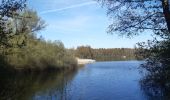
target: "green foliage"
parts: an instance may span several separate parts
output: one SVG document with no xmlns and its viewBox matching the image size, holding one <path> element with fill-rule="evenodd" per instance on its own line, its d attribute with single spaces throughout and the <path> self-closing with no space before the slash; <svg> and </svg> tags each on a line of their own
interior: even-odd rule
<svg viewBox="0 0 170 100">
<path fill-rule="evenodd" d="M 7 7 L 5 8 L 0 8 L 0 52 L 1 68 L 14 69 L 21 70 L 25 69 L 29 69 L 33 70 L 34 69 L 42 70 L 47 69 L 62 69 L 70 67 L 75 67 L 77 63 L 73 55 L 67 51 L 62 43 L 63 42 L 57 41 L 52 42 L 50 41 L 46 41 L 41 38 L 37 38 L 36 33 L 37 32 L 41 30 L 46 26 L 44 21 L 39 17 L 38 16 L 36 12 L 30 9 L 24 7 L 24 3 L 26 2 L 21 1 L 10 0 L 6 1 L 3 1 L 1 5 L 2 6 Z"/>
<path fill-rule="evenodd" d="M 18 13 L 16 13 L 22 11 L 25 7 L 25 2 L 27 1 L 23 0 L 2 0 L 0 4 L 0 43 L 1 47 L 8 47 L 10 46 L 7 41 L 8 41 L 9 37 L 10 38 L 14 35 L 10 26 L 10 23 L 9 23 L 11 19 L 18 16 Z"/>
<path fill-rule="evenodd" d="M 76 54 L 76 56 L 80 58 L 93 59 L 93 55 L 92 48 L 89 46 L 79 46 L 81 47 L 77 47 Z"/>
<path fill-rule="evenodd" d="M 43 40 L 33 39 L 29 39 L 31 40 L 27 41 L 27 45 L 25 47 L 21 48 L 10 48 L 12 49 L 8 52 L 11 53 L 7 55 L 8 63 L 13 67 L 16 69 L 46 69 L 55 68 L 57 69 L 71 67 L 75 67 L 76 65 L 76 61 L 73 56 L 66 51 L 62 43 L 58 41 L 54 42 L 47 42 Z"/>
<path fill-rule="evenodd" d="M 81 46 L 77 48 L 75 52 L 75 55 L 80 58 L 90 59 L 94 59 L 98 61 L 113 61 L 117 60 L 115 61 L 122 60 L 134 60 L 136 59 L 135 54 L 135 49 L 123 48 L 119 48 L 103 49 L 105 48 L 94 49 L 89 46 Z"/>
</svg>

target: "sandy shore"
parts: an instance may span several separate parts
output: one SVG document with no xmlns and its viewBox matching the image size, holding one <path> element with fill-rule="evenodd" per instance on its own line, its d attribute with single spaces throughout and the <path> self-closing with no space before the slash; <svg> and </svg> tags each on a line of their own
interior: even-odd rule
<svg viewBox="0 0 170 100">
<path fill-rule="evenodd" d="M 82 65 L 90 63 L 94 63 L 96 61 L 92 59 L 84 59 L 76 58 L 79 65 Z"/>
</svg>

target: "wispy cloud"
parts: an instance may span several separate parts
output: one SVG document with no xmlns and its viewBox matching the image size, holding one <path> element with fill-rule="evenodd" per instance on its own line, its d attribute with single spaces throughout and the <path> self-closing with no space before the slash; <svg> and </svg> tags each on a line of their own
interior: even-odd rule
<svg viewBox="0 0 170 100">
<path fill-rule="evenodd" d="M 77 4 L 65 7 L 56 9 L 48 10 L 40 12 L 40 14 L 45 14 L 55 12 L 61 11 L 69 9 L 76 8 L 89 5 L 96 4 L 96 2 L 94 1 L 89 1 L 91 2 L 80 3 L 82 4 Z"/>
</svg>

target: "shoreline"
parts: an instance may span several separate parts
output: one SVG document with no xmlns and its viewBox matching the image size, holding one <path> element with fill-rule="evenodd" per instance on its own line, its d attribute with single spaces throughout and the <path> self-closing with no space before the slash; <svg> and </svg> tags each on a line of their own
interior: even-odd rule
<svg viewBox="0 0 170 100">
<path fill-rule="evenodd" d="M 96 62 L 96 60 L 90 59 L 84 59 L 76 58 L 78 65 L 83 65 Z"/>
</svg>

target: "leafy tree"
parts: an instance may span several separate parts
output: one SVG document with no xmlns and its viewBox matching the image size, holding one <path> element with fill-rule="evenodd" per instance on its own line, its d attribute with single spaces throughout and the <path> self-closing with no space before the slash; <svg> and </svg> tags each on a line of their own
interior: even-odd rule
<svg viewBox="0 0 170 100">
<path fill-rule="evenodd" d="M 11 18 L 18 17 L 18 11 L 22 11 L 25 7 L 25 4 L 26 0 L 1 0 L 0 3 L 0 65 L 2 70 L 2 66 L 7 65 L 6 60 L 4 56 L 5 56 L 5 51 L 4 53 L 5 48 L 12 46 L 7 42 L 9 38 L 11 38 L 13 34 L 12 35 L 12 30 L 10 26 L 9 28 L 10 23 L 9 25 L 9 21 Z"/>
<path fill-rule="evenodd" d="M 34 11 L 30 9 L 26 8 L 28 9 L 25 9 L 18 15 L 23 16 L 19 19 L 17 18 L 13 19 L 13 23 L 15 27 L 15 30 L 16 34 L 28 32 L 26 33 L 32 33 L 37 32 L 43 29 L 44 27 L 45 29 L 46 24 L 45 26 L 45 21 L 44 21 L 37 15 L 36 11 Z"/>
<path fill-rule="evenodd" d="M 0 45 L 7 46 L 8 46 L 10 45 L 6 43 L 8 42 L 6 42 L 8 38 L 10 38 L 12 34 L 12 30 L 9 28 L 8 27 L 8 23 L 10 19 L 15 17 L 19 17 L 18 15 L 18 11 L 22 11 L 25 7 L 25 4 L 26 0 L 2 0 L 0 4 Z"/>
<path fill-rule="evenodd" d="M 134 60 L 136 59 L 135 54 L 135 49 L 123 48 L 112 48 L 108 49 L 102 48 L 95 49 L 90 47 L 91 46 L 80 46 L 74 51 L 76 52 L 74 52 L 77 57 L 81 58 L 90 59 L 94 59 L 98 61 L 108 61 L 123 60 Z"/>
<path fill-rule="evenodd" d="M 30 70 L 34 70 L 55 69 L 62 69 L 75 67 L 77 63 L 73 55 L 68 52 L 67 51 L 64 46 L 62 42 L 58 41 L 53 42 L 49 41 L 45 41 L 45 40 L 41 38 L 43 37 L 37 38 L 36 33 L 37 32 L 41 30 L 46 26 L 44 21 L 37 15 L 36 11 L 34 11 L 26 7 L 25 0 L 3 0 L 0 4 L 0 57 L 0 67 L 1 65 L 0 71 L 2 67 L 6 69 L 21 70 L 29 69 Z"/>
<path fill-rule="evenodd" d="M 93 55 L 92 50 L 90 46 L 79 46 L 81 47 L 77 47 L 77 52 L 76 50 L 77 54 L 76 52 L 77 55 L 76 56 L 81 58 L 92 59 L 93 59 Z"/>
<path fill-rule="evenodd" d="M 36 69 L 41 70 L 55 68 L 57 69 L 70 67 L 74 67 L 76 66 L 76 62 L 73 56 L 66 51 L 64 46 L 62 42 L 58 41 L 50 42 L 52 41 L 45 41 L 42 37 L 38 38 L 36 36 L 36 32 L 39 31 L 45 27 L 45 22 L 39 18 L 36 12 L 28 9 L 24 9 L 20 14 L 23 18 L 17 19 L 13 19 L 11 23 L 12 23 L 12 28 L 15 35 L 11 36 L 13 37 L 7 40 L 9 40 L 12 47 L 10 47 L 7 49 L 5 49 L 6 53 L 7 62 L 15 69 Z"/>
</svg>

